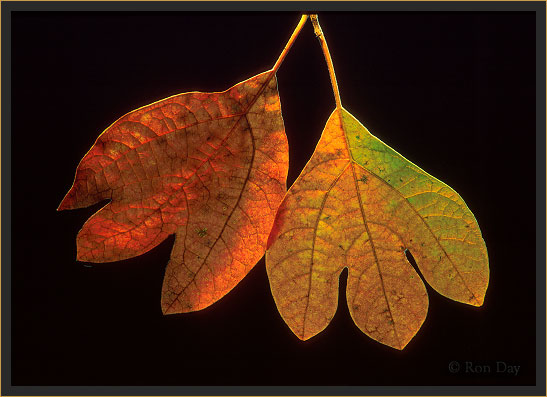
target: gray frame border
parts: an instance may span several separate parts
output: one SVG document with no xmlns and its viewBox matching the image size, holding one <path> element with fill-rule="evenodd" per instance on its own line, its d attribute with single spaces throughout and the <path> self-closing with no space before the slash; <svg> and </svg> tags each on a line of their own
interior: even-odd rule
<svg viewBox="0 0 547 397">
<path fill-rule="evenodd" d="M 51 396 L 80 395 L 132 395 L 136 396 L 165 395 L 318 395 L 451 395 L 530 395 L 535 396 L 546 395 L 546 339 L 546 284 L 546 253 L 544 244 L 546 240 L 546 168 L 546 35 L 546 3 L 542 1 L 475 1 L 465 2 L 453 1 L 425 2 L 389 1 L 366 1 L 360 2 L 346 1 L 308 2 L 304 1 L 284 2 L 209 1 L 171 2 L 160 1 L 154 2 L 98 2 L 84 1 L 80 2 L 2 1 L 1 6 L 2 85 L 1 90 L 2 105 L 1 114 L 2 143 L 1 152 L 1 178 L 3 191 L 1 209 L 3 214 L 1 228 L 3 238 L 1 242 L 1 257 L 4 264 L 1 269 L 1 313 L 3 325 L 1 358 L 3 370 L 1 376 L 1 395 Z M 536 237 L 536 386 L 530 386 L 144 386 L 12 386 L 11 381 L 11 156 L 11 48 L 11 11 L 208 11 L 227 12 L 258 11 L 304 11 L 309 9 L 316 11 L 529 11 L 536 12 Z"/>
</svg>

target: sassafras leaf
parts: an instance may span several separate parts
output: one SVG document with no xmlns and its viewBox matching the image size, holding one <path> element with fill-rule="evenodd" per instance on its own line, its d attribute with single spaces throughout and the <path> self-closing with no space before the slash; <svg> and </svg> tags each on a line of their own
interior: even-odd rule
<svg viewBox="0 0 547 397">
<path fill-rule="evenodd" d="M 267 270 L 273 295 L 279 311 L 293 332 L 301 339 L 306 340 L 321 332 L 330 322 L 337 309 L 339 276 L 344 267 L 349 269 L 346 295 L 350 313 L 357 326 L 374 340 L 398 349 L 403 349 L 418 331 L 427 316 L 428 296 L 422 280 L 407 260 L 405 250 L 410 251 L 426 281 L 439 293 L 454 300 L 476 306 L 482 305 L 489 278 L 488 258 L 485 244 L 476 220 L 460 196 L 451 188 L 415 165 L 375 137 L 343 107 L 337 107 L 330 117 L 312 157 L 283 200 L 268 242 Z"/>
<path fill-rule="evenodd" d="M 191 92 L 164 99 L 126 114 L 105 130 L 79 164 L 73 185 L 60 205 L 59 210 L 83 208 L 105 199 L 112 200 L 86 222 L 77 237 L 77 260 L 91 262 L 111 262 L 138 256 L 150 250 L 174 233 L 175 241 L 165 275 L 162 293 L 162 309 L 165 314 L 193 311 L 207 307 L 228 293 L 251 269 L 264 254 L 267 238 L 278 206 L 286 190 L 286 178 L 288 167 L 288 146 L 283 123 L 275 73 L 271 70 L 244 81 L 223 92 L 213 93 Z"/>
</svg>

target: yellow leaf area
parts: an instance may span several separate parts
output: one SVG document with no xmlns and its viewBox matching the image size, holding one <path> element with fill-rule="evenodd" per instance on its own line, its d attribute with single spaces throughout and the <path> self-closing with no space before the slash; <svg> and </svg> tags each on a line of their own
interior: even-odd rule
<svg viewBox="0 0 547 397">
<path fill-rule="evenodd" d="M 275 71 L 271 70 L 244 81 L 223 92 L 210 93 L 190 92 L 164 99 L 126 114 L 103 132 L 78 166 L 74 183 L 58 210 L 86 207 L 105 199 L 112 200 L 86 222 L 77 237 L 77 260 L 92 262 L 110 262 L 134 257 L 149 251 L 171 235 L 175 234 L 175 241 L 165 275 L 162 292 L 162 309 L 165 314 L 193 311 L 207 307 L 228 293 L 252 268 L 265 252 L 267 239 L 278 207 L 286 191 L 286 179 L 288 168 L 288 144 L 284 129 Z"/>
<path fill-rule="evenodd" d="M 282 202 L 268 243 L 267 270 L 274 299 L 283 319 L 300 339 L 307 340 L 320 332 L 329 324 L 337 309 L 339 277 L 344 268 L 349 268 L 346 295 L 350 313 L 357 326 L 366 334 L 379 342 L 402 350 L 418 331 L 427 316 L 428 296 L 422 279 L 406 259 L 405 249 L 411 252 L 425 280 L 439 293 L 454 300 L 476 306 L 482 305 L 489 278 L 487 250 L 476 220 L 460 196 L 451 188 L 413 164 L 375 137 L 345 109 L 337 108 L 330 116 L 314 154 Z"/>
</svg>

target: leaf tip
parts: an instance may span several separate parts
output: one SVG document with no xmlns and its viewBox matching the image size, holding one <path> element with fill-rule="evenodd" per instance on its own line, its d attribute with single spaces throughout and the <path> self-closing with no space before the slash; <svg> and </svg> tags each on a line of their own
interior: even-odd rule
<svg viewBox="0 0 547 397">
<path fill-rule="evenodd" d="M 56 211 L 61 211 L 65 210 L 70 208 L 69 207 L 67 203 L 66 196 L 61 202 L 57 208 Z"/>
<path fill-rule="evenodd" d="M 309 335 L 297 334 L 296 336 L 302 341 L 306 341 L 310 339 L 314 335 Z"/>
<path fill-rule="evenodd" d="M 57 208 L 57 211 L 69 210 L 70 209 L 75 209 L 74 202 L 75 202 L 74 197 L 73 189 L 71 188 L 69 192 L 67 192 L 67 193 Z"/>
<path fill-rule="evenodd" d="M 95 256 L 93 254 L 92 250 L 91 250 L 81 243 L 80 235 L 78 235 L 76 247 L 76 260 L 80 262 L 84 262 L 97 263 L 104 262 L 104 260 L 102 261 Z"/>
<path fill-rule="evenodd" d="M 188 313 L 201 309 L 194 309 L 190 307 L 182 307 L 181 305 L 173 303 L 172 304 L 164 303 L 162 301 L 162 313 L 164 316 L 171 315 Z"/>
<path fill-rule="evenodd" d="M 195 311 L 190 304 L 186 305 L 182 304 L 177 297 L 172 296 L 172 293 L 167 293 L 162 291 L 161 305 L 161 309 L 164 316 L 176 314 L 181 314 L 190 312 Z"/>
<path fill-rule="evenodd" d="M 469 304 L 473 305 L 471 306 L 479 307 L 483 306 L 484 302 L 484 297 L 483 295 L 479 296 L 473 295 L 471 300 L 470 300 Z"/>
<path fill-rule="evenodd" d="M 397 345 L 391 346 L 394 348 L 400 351 L 404 350 L 407 345 L 408 344 L 410 340 L 409 340 L 405 342 L 399 342 L 399 344 Z"/>
<path fill-rule="evenodd" d="M 88 258 L 86 256 L 81 250 L 77 249 L 76 258 L 77 261 L 82 262 L 89 262 Z"/>
<path fill-rule="evenodd" d="M 296 336 L 302 341 L 304 341 L 304 342 L 309 340 L 320 332 L 323 330 L 316 331 L 318 332 L 312 331 L 311 332 L 307 329 L 303 329 L 295 330 L 291 328 L 291 329 Z"/>
<path fill-rule="evenodd" d="M 165 316 L 172 314 L 174 314 L 177 312 L 173 309 L 173 305 L 165 301 L 162 296 L 161 305 L 162 314 Z"/>
</svg>

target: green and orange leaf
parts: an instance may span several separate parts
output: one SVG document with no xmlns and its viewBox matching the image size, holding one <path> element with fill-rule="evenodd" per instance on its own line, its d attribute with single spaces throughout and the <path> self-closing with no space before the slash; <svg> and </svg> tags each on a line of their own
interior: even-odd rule
<svg viewBox="0 0 547 397">
<path fill-rule="evenodd" d="M 126 114 L 105 130 L 79 164 L 73 185 L 60 205 L 59 210 L 83 208 L 105 199 L 112 200 L 86 222 L 77 237 L 77 260 L 92 262 L 111 262 L 138 256 L 152 249 L 171 235 L 175 234 L 175 241 L 165 275 L 162 293 L 162 309 L 165 314 L 201 310 L 227 294 L 251 269 L 264 254 L 266 243 L 278 206 L 286 191 L 286 179 L 288 168 L 288 148 L 283 123 L 275 73 L 272 69 L 240 83 L 223 92 L 215 93 L 189 92 L 159 101 Z"/>
<path fill-rule="evenodd" d="M 283 200 L 268 242 L 266 265 L 272 291 L 278 310 L 293 332 L 301 339 L 306 340 L 321 332 L 330 322 L 337 309 L 339 275 L 345 267 L 349 270 L 346 295 L 350 313 L 355 323 L 365 334 L 382 343 L 402 350 L 418 331 L 427 316 L 428 296 L 421 278 L 407 260 L 405 250 L 411 252 L 425 280 L 439 293 L 451 299 L 476 306 L 482 306 L 489 279 L 488 257 L 485 244 L 475 218 L 462 199 L 453 189 L 416 166 L 374 136 L 341 105 L 330 116 L 314 154 Z"/>
</svg>

